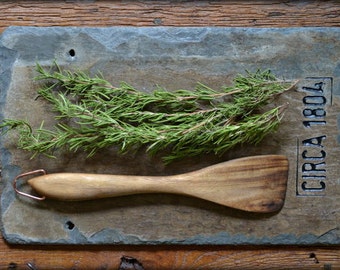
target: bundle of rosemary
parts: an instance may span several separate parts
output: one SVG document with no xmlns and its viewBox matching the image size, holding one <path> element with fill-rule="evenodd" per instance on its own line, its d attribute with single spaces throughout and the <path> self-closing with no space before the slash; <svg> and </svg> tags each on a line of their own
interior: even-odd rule
<svg viewBox="0 0 340 270">
<path fill-rule="evenodd" d="M 19 133 L 18 147 L 33 152 L 33 156 L 42 153 L 52 156 L 56 149 L 65 148 L 71 151 L 84 150 L 91 156 L 100 149 L 112 146 L 118 146 L 122 154 L 145 146 L 148 153 L 154 154 L 165 149 L 164 161 L 168 162 L 185 157 L 210 153 L 221 154 L 237 145 L 248 143 L 257 144 L 269 133 L 275 130 L 278 126 L 282 117 L 285 105 L 265 110 L 264 106 L 281 93 L 292 88 L 292 84 L 278 80 L 270 71 L 259 71 L 235 77 L 232 87 L 224 87 L 221 91 L 217 91 L 199 82 L 194 90 L 179 90 L 170 92 L 159 87 L 151 93 L 141 92 L 124 82 L 116 87 L 111 84 L 100 76 L 91 77 L 83 72 L 73 72 L 61 69 L 57 64 L 49 71 L 37 64 L 38 80 L 48 80 L 47 84 L 38 91 L 39 96 L 43 98 L 51 104 L 56 116 L 57 124 L 50 129 L 45 129 L 42 124 L 39 129 L 33 130 L 30 124 L 23 120 L 6 119 L 0 126 L 4 132 L 15 128 Z"/>
</svg>

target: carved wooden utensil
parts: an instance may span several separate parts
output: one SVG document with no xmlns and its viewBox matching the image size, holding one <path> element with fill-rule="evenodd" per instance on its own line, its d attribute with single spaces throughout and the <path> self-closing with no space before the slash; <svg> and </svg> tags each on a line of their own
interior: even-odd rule
<svg viewBox="0 0 340 270">
<path fill-rule="evenodd" d="M 39 199 L 51 198 L 61 200 L 77 201 L 144 193 L 172 193 L 196 197 L 241 210 L 266 213 L 279 210 L 283 205 L 286 192 L 288 173 L 288 161 L 286 157 L 281 155 L 262 155 L 236 159 L 187 173 L 168 176 L 144 176 L 99 174 L 65 173 L 46 174 L 29 179 L 28 182 L 38 194 L 44 197 L 35 197 L 17 190 L 16 183 L 18 178 L 28 175 L 29 173 L 19 175 L 14 182 L 14 188 L 20 194 Z"/>
</svg>

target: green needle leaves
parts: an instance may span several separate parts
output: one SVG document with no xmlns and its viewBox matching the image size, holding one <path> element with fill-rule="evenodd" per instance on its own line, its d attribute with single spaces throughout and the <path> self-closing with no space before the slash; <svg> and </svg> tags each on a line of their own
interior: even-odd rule
<svg viewBox="0 0 340 270">
<path fill-rule="evenodd" d="M 13 129 L 18 130 L 19 136 L 18 147 L 33 152 L 33 156 L 42 153 L 52 156 L 55 149 L 64 148 L 70 151 L 86 151 L 90 157 L 99 150 L 112 146 L 118 146 L 122 154 L 145 146 L 148 153 L 153 154 L 167 150 L 163 160 L 167 163 L 181 158 L 209 153 L 222 154 L 237 145 L 244 144 L 257 144 L 269 133 L 277 129 L 286 106 L 265 109 L 265 105 L 271 102 L 278 95 L 292 88 L 292 84 L 278 80 L 270 71 L 259 71 L 235 77 L 232 87 L 224 87 L 220 92 L 200 83 L 194 90 L 179 90 L 171 92 L 159 88 L 150 93 L 139 91 L 126 83 L 122 83 L 115 87 L 100 76 L 91 77 L 83 72 L 74 72 L 63 70 L 56 64 L 54 70 L 46 70 L 38 64 L 37 69 L 39 74 L 35 79 L 49 82 L 46 86 L 38 90 L 38 94 L 48 102 L 55 113 L 56 125 L 51 129 L 45 129 L 43 125 L 34 131 L 26 121 L 6 119 L 0 126 L 4 132 Z"/>
</svg>

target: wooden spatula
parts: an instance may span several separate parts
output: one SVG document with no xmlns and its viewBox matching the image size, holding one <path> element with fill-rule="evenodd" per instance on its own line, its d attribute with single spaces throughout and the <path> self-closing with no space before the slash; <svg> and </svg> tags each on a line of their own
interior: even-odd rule
<svg viewBox="0 0 340 270">
<path fill-rule="evenodd" d="M 172 193 L 197 197 L 223 205 L 247 211 L 267 213 L 279 210 L 283 205 L 286 191 L 288 172 L 288 161 L 286 157 L 281 155 L 262 155 L 236 159 L 187 173 L 168 176 L 146 176 L 66 173 L 47 174 L 29 179 L 28 182 L 37 193 L 47 198 L 76 201 L 144 193 Z"/>
</svg>

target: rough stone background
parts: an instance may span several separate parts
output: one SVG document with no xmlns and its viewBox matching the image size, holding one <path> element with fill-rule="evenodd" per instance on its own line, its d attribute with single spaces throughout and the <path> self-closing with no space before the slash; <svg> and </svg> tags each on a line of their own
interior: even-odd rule
<svg viewBox="0 0 340 270">
<path fill-rule="evenodd" d="M 49 67 L 55 59 L 62 67 L 86 70 L 95 75 L 99 71 L 113 84 L 125 81 L 144 91 L 150 91 L 158 85 L 174 90 L 180 88 L 193 88 L 198 81 L 216 88 L 229 83 L 236 74 L 244 71 L 268 68 L 283 79 L 300 80 L 297 91 L 292 91 L 282 96 L 277 102 L 290 104 L 283 123 L 278 132 L 256 147 L 244 147 L 236 149 L 219 158 L 213 156 L 184 160 L 165 167 L 157 158 L 150 158 L 141 152 L 135 155 L 119 156 L 112 150 L 105 151 L 90 159 L 85 159 L 83 154 L 66 155 L 62 154 L 55 160 L 40 157 L 31 160 L 29 154 L 16 149 L 14 136 L 2 137 L 1 148 L 2 180 L 1 211 L 2 232 L 9 243 L 122 244 L 340 244 L 339 219 L 339 150 L 340 40 L 340 28 L 286 28 L 274 29 L 157 27 L 65 28 L 9 27 L 0 38 L 0 96 L 1 118 L 23 118 L 38 125 L 44 120 L 46 125 L 53 123 L 53 116 L 44 103 L 36 99 L 37 83 L 33 81 L 36 62 Z M 268 154 L 286 154 L 290 162 L 289 180 L 286 201 L 282 210 L 276 213 L 263 215 L 242 212 L 197 199 L 172 195 L 140 195 L 77 203 L 49 201 L 37 202 L 14 195 L 11 184 L 13 178 L 19 173 L 41 168 L 50 172 L 85 172 L 154 175 L 179 173 L 189 171 L 234 158 L 251 155 Z M 327 134 L 325 142 L 327 179 L 325 191 L 318 196 L 299 195 L 301 167 L 300 143 L 303 139 Z M 302 99 L 306 94 L 301 87 L 314 82 L 315 77 L 325 81 L 326 111 L 326 125 L 315 128 L 305 128 L 302 123 L 304 106 Z M 74 50 L 75 56 L 70 56 L 70 50 Z"/>
</svg>

